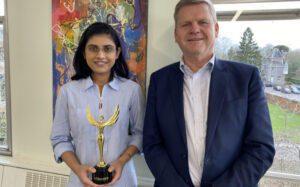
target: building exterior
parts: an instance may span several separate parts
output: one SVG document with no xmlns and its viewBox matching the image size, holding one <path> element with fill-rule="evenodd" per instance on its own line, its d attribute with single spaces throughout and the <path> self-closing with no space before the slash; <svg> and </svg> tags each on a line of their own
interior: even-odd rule
<svg viewBox="0 0 300 187">
<path fill-rule="evenodd" d="M 284 61 L 284 56 L 281 51 L 277 48 L 275 48 L 271 51 L 273 52 L 267 57 L 263 58 L 263 64 L 264 80 L 266 83 L 270 83 L 273 85 L 277 85 L 284 86 L 285 82 L 285 77 L 288 73 L 288 63 Z"/>
</svg>

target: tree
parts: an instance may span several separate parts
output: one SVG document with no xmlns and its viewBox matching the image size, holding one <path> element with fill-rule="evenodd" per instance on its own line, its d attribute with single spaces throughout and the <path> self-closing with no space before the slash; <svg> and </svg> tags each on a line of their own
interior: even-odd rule
<svg viewBox="0 0 300 187">
<path fill-rule="evenodd" d="M 237 52 L 237 59 L 238 61 L 254 65 L 258 67 L 260 71 L 261 73 L 262 71 L 262 56 L 260 52 L 259 48 L 256 42 L 254 41 L 253 36 L 254 35 L 250 28 L 248 27 L 244 32 L 240 42 L 239 48 Z"/>
<path fill-rule="evenodd" d="M 238 47 L 232 46 L 228 51 L 227 57 L 228 55 L 228 60 L 237 61 L 238 61 L 237 54 Z"/>
<path fill-rule="evenodd" d="M 289 54 L 287 58 L 287 60 L 289 64 L 288 69 L 289 67 L 288 72 L 287 79 L 292 82 L 295 83 L 300 84 L 300 50 L 298 49 L 299 50 L 294 50 L 289 52 Z"/>
<path fill-rule="evenodd" d="M 289 47 L 288 47 L 284 45 L 278 45 L 273 48 L 277 48 L 281 51 L 279 52 L 289 52 Z"/>
<path fill-rule="evenodd" d="M 278 45 L 273 48 L 275 48 L 279 49 L 282 54 L 284 57 L 284 61 L 286 61 L 289 50 L 290 50 L 289 47 L 288 47 L 284 45 Z"/>
<path fill-rule="evenodd" d="M 216 40 L 215 49 L 215 53 L 218 58 L 224 59 L 228 59 L 228 52 L 233 43 L 232 40 L 226 37 L 220 37 Z"/>
<path fill-rule="evenodd" d="M 265 45 L 261 50 L 261 55 L 264 57 L 266 57 L 270 55 L 271 53 L 272 55 L 272 51 L 274 47 L 272 44 L 269 43 Z"/>
</svg>

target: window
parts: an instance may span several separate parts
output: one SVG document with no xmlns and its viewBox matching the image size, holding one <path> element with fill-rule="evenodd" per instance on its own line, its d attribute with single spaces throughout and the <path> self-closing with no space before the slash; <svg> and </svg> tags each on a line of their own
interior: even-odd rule
<svg viewBox="0 0 300 187">
<path fill-rule="evenodd" d="M 282 80 L 281 79 L 281 76 L 278 76 L 278 81 Z"/>
<path fill-rule="evenodd" d="M 5 4 L 5 0 L 0 0 L 0 154 L 4 154 L 9 155 L 11 154 L 11 133 L 10 120 L 10 105 L 9 88 L 9 84 L 8 57 L 8 34 L 6 25 Z"/>
<path fill-rule="evenodd" d="M 300 72 L 300 18 L 297 14 L 300 10 L 300 1 L 292 1 L 294 2 L 267 3 L 219 4 L 215 6 L 217 11 L 220 28 L 220 32 L 215 49 L 216 56 L 220 58 L 238 61 L 256 65 L 260 70 L 262 78 L 265 83 L 265 92 L 268 99 L 270 113 L 273 129 L 276 153 L 272 167 L 260 182 L 260 186 L 298 186 L 300 183 Z M 252 48 L 244 48 L 240 43 L 248 43 Z"/>
</svg>

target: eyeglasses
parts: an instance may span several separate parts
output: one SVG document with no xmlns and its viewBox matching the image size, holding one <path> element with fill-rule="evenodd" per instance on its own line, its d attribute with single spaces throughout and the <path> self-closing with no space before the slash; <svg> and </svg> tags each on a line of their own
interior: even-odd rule
<svg viewBox="0 0 300 187">
<path fill-rule="evenodd" d="M 108 54 L 112 53 L 116 51 L 115 47 L 111 45 L 106 45 L 102 48 L 97 47 L 99 46 L 94 45 L 90 44 L 92 45 L 88 45 L 87 48 L 88 51 L 94 53 L 99 53 L 99 52 L 101 49 L 103 53 Z"/>
</svg>

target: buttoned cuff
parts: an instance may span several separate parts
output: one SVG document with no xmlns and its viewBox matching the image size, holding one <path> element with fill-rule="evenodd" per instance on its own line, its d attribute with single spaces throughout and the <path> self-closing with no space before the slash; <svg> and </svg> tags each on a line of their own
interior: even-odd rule
<svg viewBox="0 0 300 187">
<path fill-rule="evenodd" d="M 58 144 L 54 147 L 54 156 L 55 160 L 57 163 L 61 163 L 63 161 L 61 157 L 62 154 L 67 151 L 71 151 L 74 152 L 74 148 L 72 144 L 69 142 L 62 142 Z"/>
</svg>

